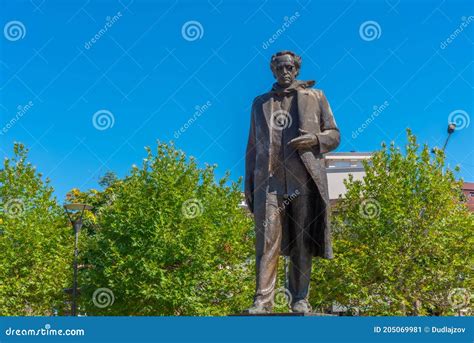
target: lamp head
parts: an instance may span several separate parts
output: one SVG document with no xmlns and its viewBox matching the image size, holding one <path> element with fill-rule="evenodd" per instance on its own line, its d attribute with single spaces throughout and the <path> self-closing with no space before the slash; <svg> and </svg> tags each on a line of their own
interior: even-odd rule
<svg viewBox="0 0 474 343">
<path fill-rule="evenodd" d="M 450 134 L 454 132 L 456 127 L 456 124 L 452 123 L 449 123 L 448 125 L 447 132 Z"/>
</svg>

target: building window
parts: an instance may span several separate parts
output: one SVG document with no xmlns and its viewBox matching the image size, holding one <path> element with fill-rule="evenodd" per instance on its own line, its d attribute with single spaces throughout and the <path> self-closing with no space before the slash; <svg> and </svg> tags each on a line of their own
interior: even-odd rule
<svg viewBox="0 0 474 343">
<path fill-rule="evenodd" d="M 350 168 L 352 164 L 351 163 L 350 161 L 338 161 L 334 163 L 337 168 Z"/>
</svg>

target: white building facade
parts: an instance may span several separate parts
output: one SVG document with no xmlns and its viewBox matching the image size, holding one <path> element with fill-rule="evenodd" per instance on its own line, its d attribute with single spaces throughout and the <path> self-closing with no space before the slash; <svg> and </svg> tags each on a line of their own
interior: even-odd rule
<svg viewBox="0 0 474 343">
<path fill-rule="evenodd" d="M 348 178 L 351 173 L 355 180 L 362 180 L 365 175 L 364 167 L 362 161 L 371 159 L 372 153 L 360 152 L 333 152 L 325 155 L 325 160 L 328 182 L 329 197 L 332 204 L 334 202 L 341 196 L 343 197 L 346 192 L 346 188 L 343 181 Z"/>
</svg>

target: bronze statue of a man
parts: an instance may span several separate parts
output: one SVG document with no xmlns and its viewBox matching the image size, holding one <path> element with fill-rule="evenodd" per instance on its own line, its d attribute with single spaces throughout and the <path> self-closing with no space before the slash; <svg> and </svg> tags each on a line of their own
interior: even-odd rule
<svg viewBox="0 0 474 343">
<path fill-rule="evenodd" d="M 323 154 L 335 149 L 339 145 L 340 135 L 327 99 L 321 90 L 313 89 L 314 81 L 296 81 L 301 65 L 301 57 L 290 51 L 281 51 L 272 56 L 270 66 L 276 81 L 271 91 L 255 98 L 252 106 L 250 130 L 246 154 L 245 196 L 248 207 L 254 215 L 256 234 L 256 290 L 253 306 L 245 311 L 250 314 L 268 313 L 272 311 L 277 273 L 278 258 L 280 254 L 290 257 L 289 284 L 292 311 L 307 313 L 312 311 L 308 299 L 312 259 L 315 256 L 329 259 L 333 257 L 330 232 L 328 187 Z"/>
</svg>

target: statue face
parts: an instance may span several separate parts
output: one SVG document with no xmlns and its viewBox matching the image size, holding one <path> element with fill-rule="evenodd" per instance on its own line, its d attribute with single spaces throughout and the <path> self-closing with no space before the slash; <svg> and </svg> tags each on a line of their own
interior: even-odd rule
<svg viewBox="0 0 474 343">
<path fill-rule="evenodd" d="M 279 85 L 286 88 L 292 84 L 296 78 L 298 71 L 291 55 L 284 55 L 280 56 L 277 56 L 275 63 L 273 69 L 272 67 L 273 74 Z"/>
</svg>

